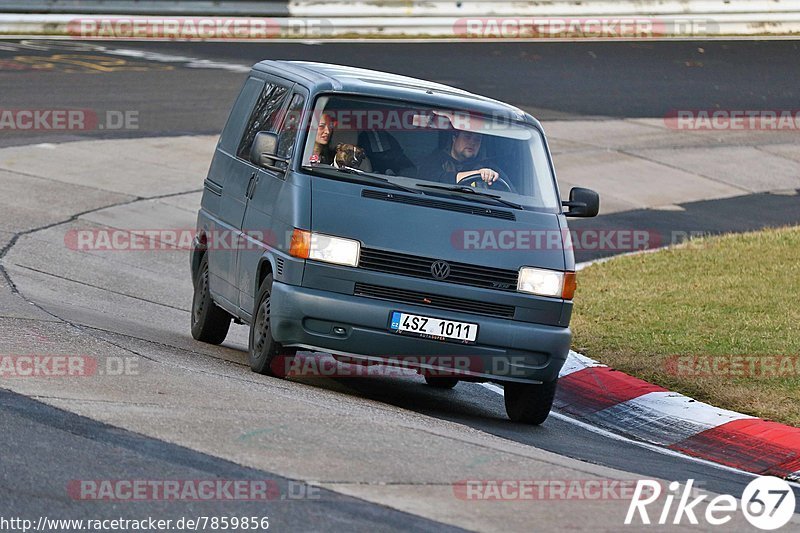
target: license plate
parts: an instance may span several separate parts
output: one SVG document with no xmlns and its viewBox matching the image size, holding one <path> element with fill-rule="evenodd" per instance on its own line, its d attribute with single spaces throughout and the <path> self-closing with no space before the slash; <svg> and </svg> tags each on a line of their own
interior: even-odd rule
<svg viewBox="0 0 800 533">
<path fill-rule="evenodd" d="M 461 322 L 436 318 L 398 312 L 394 311 L 391 316 L 390 330 L 400 333 L 416 335 L 421 337 L 457 340 L 468 343 L 476 342 L 478 328 L 478 324 Z"/>
</svg>

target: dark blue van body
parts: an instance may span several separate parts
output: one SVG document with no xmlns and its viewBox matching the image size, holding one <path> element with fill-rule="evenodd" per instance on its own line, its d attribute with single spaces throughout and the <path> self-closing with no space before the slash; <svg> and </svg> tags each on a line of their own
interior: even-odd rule
<svg viewBox="0 0 800 533">
<path fill-rule="evenodd" d="M 518 291 L 518 275 L 523 266 L 572 275 L 575 269 L 564 210 L 531 209 L 434 189 L 409 190 L 354 172 L 340 179 L 313 171 L 300 156 L 319 96 L 329 99 L 347 95 L 446 109 L 461 109 L 542 130 L 538 120 L 515 107 L 438 84 L 354 68 L 298 62 L 264 61 L 254 66 L 232 110 L 218 144 L 205 182 L 191 264 L 195 288 L 193 334 L 206 342 L 222 342 L 231 319 L 251 325 L 251 353 L 266 344 L 273 354 L 303 350 L 320 351 L 367 362 L 412 361 L 423 371 L 443 372 L 455 356 L 468 361 L 447 378 L 429 380 L 439 386 L 451 386 L 459 380 L 504 383 L 511 418 L 539 424 L 549 411 L 558 375 L 570 349 L 572 300 Z M 356 264 L 338 264 L 303 256 L 301 239 L 311 233 L 358 242 Z M 399 329 L 399 317 L 440 320 L 441 331 L 476 326 L 473 341 Z M 255 135 L 267 131 L 277 142 L 267 164 L 252 154 Z M 520 235 L 546 235 L 547 246 L 516 246 Z M 588 202 L 576 207 L 575 216 L 593 216 Z M 550 178 L 558 195 L 550 153 L 546 152 Z M 366 138 L 350 132 L 349 140 Z M 496 241 L 507 237 L 508 247 Z M 262 364 L 260 370 L 276 373 Z"/>
</svg>

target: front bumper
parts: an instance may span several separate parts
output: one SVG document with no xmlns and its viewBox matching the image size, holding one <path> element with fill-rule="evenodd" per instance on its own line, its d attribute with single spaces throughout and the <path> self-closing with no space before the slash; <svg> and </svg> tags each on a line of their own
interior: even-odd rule
<svg viewBox="0 0 800 533">
<path fill-rule="evenodd" d="M 454 368 L 467 379 L 488 381 L 543 382 L 555 380 L 567 357 L 572 334 L 568 327 L 552 326 L 443 310 L 356 296 L 275 282 L 272 286 L 271 327 L 273 336 L 280 344 L 346 355 L 356 355 L 376 361 L 396 358 L 406 364 L 436 370 Z M 396 311 L 480 324 L 476 344 L 465 344 L 401 335 L 389 330 L 390 314 Z M 334 328 L 344 330 L 336 334 Z"/>
</svg>

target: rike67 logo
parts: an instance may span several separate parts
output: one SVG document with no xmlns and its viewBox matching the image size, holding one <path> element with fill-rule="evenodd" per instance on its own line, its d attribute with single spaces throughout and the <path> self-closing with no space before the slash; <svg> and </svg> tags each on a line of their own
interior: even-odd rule
<svg viewBox="0 0 800 533">
<path fill-rule="evenodd" d="M 704 519 L 706 524 L 716 526 L 724 525 L 731 521 L 739 506 L 737 499 L 731 495 L 719 495 L 705 503 L 705 512 L 701 514 L 699 507 L 709 496 L 708 494 L 693 495 L 694 479 L 689 479 L 683 487 L 676 481 L 670 482 L 662 509 L 648 509 L 657 512 L 652 521 L 647 508 L 662 496 L 661 484 L 653 480 L 638 480 L 624 523 L 628 525 L 639 523 L 649 525 L 653 522 L 660 525 L 672 524 L 674 525 L 685 524 L 684 519 L 691 525 L 701 524 L 698 518 Z M 741 499 L 741 511 L 747 521 L 753 526 L 761 530 L 776 530 L 786 525 L 791 519 L 795 511 L 795 495 L 789 483 L 777 477 L 762 476 L 752 480 L 744 489 Z M 676 498 L 678 502 L 673 509 Z"/>
</svg>

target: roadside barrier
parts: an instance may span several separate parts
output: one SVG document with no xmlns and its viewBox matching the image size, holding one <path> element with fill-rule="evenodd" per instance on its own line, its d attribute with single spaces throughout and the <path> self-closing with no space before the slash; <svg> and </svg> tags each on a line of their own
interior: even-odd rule
<svg viewBox="0 0 800 533">
<path fill-rule="evenodd" d="M 471 39 L 651 39 L 677 37 L 784 36 L 800 34 L 800 7 L 791 0 L 735 2 L 723 0 L 600 0 L 537 2 L 528 3 L 484 0 L 440 1 L 413 1 L 387 0 L 380 3 L 361 1 L 275 0 L 271 1 L 249 0 L 214 1 L 206 0 L 33 0 L 25 1 L 4 2 L 0 16 L 0 34 L 40 34 L 90 38 L 119 38 L 115 35 L 83 35 L 75 31 L 77 21 L 93 19 L 101 21 L 117 20 L 131 26 L 153 17 L 172 27 L 187 25 L 185 17 L 194 17 L 194 23 L 235 19 L 262 19 L 273 31 L 266 34 L 262 31 L 236 35 L 218 31 L 205 36 L 200 32 L 130 35 L 129 38 L 196 39 L 242 39 L 372 37 L 425 37 Z"/>
</svg>

